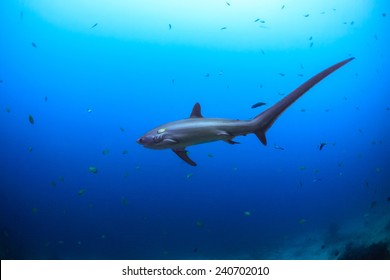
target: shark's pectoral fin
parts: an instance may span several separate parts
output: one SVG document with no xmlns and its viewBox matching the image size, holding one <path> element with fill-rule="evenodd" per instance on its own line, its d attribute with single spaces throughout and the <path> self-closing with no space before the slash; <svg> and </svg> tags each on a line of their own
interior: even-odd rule
<svg viewBox="0 0 390 280">
<path fill-rule="evenodd" d="M 230 144 L 240 144 L 240 142 L 233 141 L 232 139 L 226 139 L 228 140 L 223 140 L 226 142 Z"/>
<path fill-rule="evenodd" d="M 174 152 L 182 159 L 187 163 L 192 166 L 196 166 L 197 164 L 189 158 L 188 153 L 184 148 L 180 148 L 182 149 L 172 149 L 173 153 Z"/>
<path fill-rule="evenodd" d="M 255 134 L 261 142 L 262 144 L 267 145 L 267 142 L 265 134 L 263 131 L 257 131 L 259 132 L 255 132 Z"/>
</svg>

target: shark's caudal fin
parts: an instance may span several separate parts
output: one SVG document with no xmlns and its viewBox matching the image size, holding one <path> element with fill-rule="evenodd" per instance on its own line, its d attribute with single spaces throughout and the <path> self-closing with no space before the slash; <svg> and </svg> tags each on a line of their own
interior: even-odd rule
<svg viewBox="0 0 390 280">
<path fill-rule="evenodd" d="M 274 105 L 257 116 L 252 120 L 254 126 L 256 130 L 254 132 L 261 142 L 265 145 L 267 144 L 265 133 L 272 125 L 279 116 L 292 104 L 300 97 L 315 85 L 330 74 L 349 62 L 355 58 L 351 57 L 336 64 L 324 70 L 311 78 Z"/>
</svg>

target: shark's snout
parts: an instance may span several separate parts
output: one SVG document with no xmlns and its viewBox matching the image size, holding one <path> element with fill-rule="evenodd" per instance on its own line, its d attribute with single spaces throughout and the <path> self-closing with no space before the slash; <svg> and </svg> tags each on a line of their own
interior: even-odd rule
<svg viewBox="0 0 390 280">
<path fill-rule="evenodd" d="M 141 137 L 139 138 L 135 141 L 139 144 L 143 144 L 145 142 L 144 137 Z"/>
</svg>

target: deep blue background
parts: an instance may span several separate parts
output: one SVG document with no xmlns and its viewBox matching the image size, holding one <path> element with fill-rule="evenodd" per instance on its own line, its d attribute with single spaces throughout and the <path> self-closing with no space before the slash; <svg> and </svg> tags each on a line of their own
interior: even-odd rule
<svg viewBox="0 0 390 280">
<path fill-rule="evenodd" d="M 388 242 L 390 237 L 390 172 L 389 123 L 390 119 L 389 46 L 390 10 L 386 1 L 364 1 L 370 8 L 364 16 L 354 13 L 356 9 L 339 8 L 336 1 L 326 6 L 325 12 L 300 10 L 293 13 L 294 3 L 288 2 L 283 10 L 277 2 L 274 18 L 267 18 L 267 24 L 255 30 L 237 30 L 243 38 L 262 34 L 256 45 L 241 43 L 228 36 L 233 24 L 211 25 L 202 42 L 196 44 L 196 28 L 175 33 L 181 22 L 162 21 L 145 19 L 149 26 L 134 22 L 127 27 L 140 33 L 122 37 L 120 32 L 111 35 L 100 18 L 91 18 L 83 25 L 70 28 L 71 18 L 64 15 L 64 26 L 44 17 L 43 7 L 3 0 L 0 5 L 0 232 L 0 259 L 330 259 L 338 258 L 347 244 L 366 245 L 380 241 Z M 188 117 L 195 102 L 201 102 L 203 116 L 249 119 L 270 106 L 312 76 L 329 66 L 351 56 L 357 58 L 324 80 L 284 113 L 267 134 L 268 146 L 263 146 L 253 134 L 239 139 L 241 146 L 217 142 L 188 148 L 192 159 L 198 163 L 196 169 L 186 164 L 170 151 L 155 151 L 142 148 L 134 141 L 149 129 L 166 122 Z M 284 31 L 291 41 L 272 44 L 277 38 L 271 23 L 279 17 L 290 17 Z M 310 21 L 322 16 L 314 37 L 300 28 L 294 38 L 294 19 L 307 20 L 306 27 L 310 28 Z M 160 30 L 156 40 L 139 35 L 154 27 Z M 220 1 L 220 12 L 237 7 Z M 260 101 L 268 103 L 265 107 L 250 109 L 251 105 Z M 332 38 L 335 26 L 343 30 L 343 35 Z M 98 168 L 96 175 L 88 171 L 90 165 Z M 248 17 L 248 25 L 254 26 L 256 18 Z M 35 123 L 29 124 L 28 116 L 33 115 Z M 318 148 L 321 142 L 328 143 L 322 150 Z M 339 10 L 346 18 L 334 16 Z M 285 150 L 275 149 L 276 144 Z"/>
</svg>

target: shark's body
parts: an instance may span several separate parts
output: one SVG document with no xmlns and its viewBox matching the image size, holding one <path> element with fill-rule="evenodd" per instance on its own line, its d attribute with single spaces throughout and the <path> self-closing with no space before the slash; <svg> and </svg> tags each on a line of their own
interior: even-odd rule
<svg viewBox="0 0 390 280">
<path fill-rule="evenodd" d="M 294 102 L 312 87 L 327 76 L 353 59 L 349 58 L 334 65 L 326 69 L 314 76 L 278 102 L 251 120 L 235 120 L 219 118 L 204 118 L 201 114 L 201 108 L 198 102 L 194 106 L 190 118 L 180 120 L 172 122 L 159 126 L 148 132 L 137 140 L 137 142 L 147 148 L 156 149 L 172 149 L 179 157 L 192 166 L 196 166 L 196 163 L 189 158 L 185 147 L 214 141 L 223 140 L 231 144 L 237 144 L 232 140 L 237 136 L 241 136 L 254 133 L 265 146 L 267 143 L 265 134 L 279 116 Z"/>
</svg>

